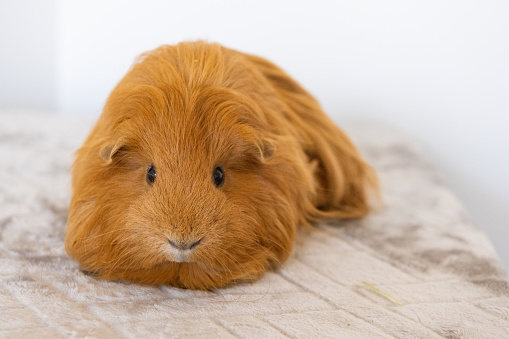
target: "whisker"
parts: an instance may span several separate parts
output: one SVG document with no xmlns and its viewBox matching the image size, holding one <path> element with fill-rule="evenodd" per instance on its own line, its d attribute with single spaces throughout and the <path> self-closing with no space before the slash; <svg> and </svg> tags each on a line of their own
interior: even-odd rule
<svg viewBox="0 0 509 339">
<path fill-rule="evenodd" d="M 54 248 L 48 253 L 48 256 L 50 256 L 55 252 L 65 246 L 65 243 L 61 245 Z M 41 265 L 40 270 L 40 281 L 42 284 L 42 275 L 44 267 L 45 266 Z"/>
</svg>

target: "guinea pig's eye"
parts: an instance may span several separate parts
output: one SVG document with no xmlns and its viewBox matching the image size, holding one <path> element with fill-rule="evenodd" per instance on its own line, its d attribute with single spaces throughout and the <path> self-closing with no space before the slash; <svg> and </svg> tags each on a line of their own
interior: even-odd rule
<svg viewBox="0 0 509 339">
<path fill-rule="evenodd" d="M 224 181 L 224 171 L 222 167 L 221 166 L 217 166 L 219 167 L 214 168 L 212 176 L 213 181 L 216 187 L 220 187 L 223 185 Z"/>
<path fill-rule="evenodd" d="M 148 184 L 151 185 L 153 184 L 156 178 L 157 173 L 154 165 L 149 165 L 148 169 L 147 167 L 147 172 L 146 179 Z"/>
</svg>

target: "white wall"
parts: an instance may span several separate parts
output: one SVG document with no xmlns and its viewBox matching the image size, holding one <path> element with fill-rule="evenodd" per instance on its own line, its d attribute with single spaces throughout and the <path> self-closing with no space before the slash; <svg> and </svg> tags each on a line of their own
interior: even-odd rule
<svg viewBox="0 0 509 339">
<path fill-rule="evenodd" d="M 56 34 L 57 0 L 51 0 L 42 1 L 36 0 L 0 0 L 0 107 L 19 107 L 42 110 L 54 110 L 57 102 L 56 83 Z"/>
<path fill-rule="evenodd" d="M 220 42 L 230 47 L 267 57 L 287 70 L 319 99 L 328 113 L 339 123 L 348 120 L 373 121 L 396 127 L 414 136 L 425 148 L 450 185 L 466 205 L 477 225 L 486 231 L 496 246 L 505 264 L 509 269 L 509 208 L 509 181 L 506 177 L 509 167 L 509 4 L 506 0 L 490 1 L 406 1 L 402 0 L 382 1 L 239 1 L 156 1 L 66 1 L 62 0 L 58 2 L 57 48 L 55 108 L 67 114 L 86 114 L 97 117 L 109 92 L 127 69 L 137 54 L 162 44 L 197 38 Z M 15 30 L 14 37 L 22 37 L 22 31 Z M 24 50 L 14 50 L 23 57 Z"/>
</svg>

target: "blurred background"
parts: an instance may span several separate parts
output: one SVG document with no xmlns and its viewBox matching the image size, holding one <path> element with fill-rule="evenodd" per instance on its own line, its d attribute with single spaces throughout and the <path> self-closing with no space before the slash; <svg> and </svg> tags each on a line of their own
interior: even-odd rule
<svg viewBox="0 0 509 339">
<path fill-rule="evenodd" d="M 282 67 L 318 98 L 326 112 L 338 123 L 356 121 L 392 126 L 412 136 L 425 150 L 448 184 L 464 203 L 476 225 L 489 235 L 507 269 L 509 265 L 509 108 L 509 1 L 492 1 L 407 1 L 403 0 L 313 1 L 248 1 L 232 0 L 166 1 L 160 0 L 128 1 L 0 0 L 0 112 L 31 111 L 97 117 L 110 91 L 127 70 L 137 55 L 162 44 L 172 44 L 184 40 L 207 39 L 246 52 L 266 57 Z"/>
</svg>

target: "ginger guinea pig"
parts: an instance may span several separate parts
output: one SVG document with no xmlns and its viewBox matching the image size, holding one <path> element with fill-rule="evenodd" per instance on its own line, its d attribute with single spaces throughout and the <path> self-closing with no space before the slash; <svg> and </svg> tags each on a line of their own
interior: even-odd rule
<svg viewBox="0 0 509 339">
<path fill-rule="evenodd" d="M 72 193 L 65 246 L 69 255 L 80 263 L 82 269 L 102 279 L 127 281 L 142 284 L 163 284 L 192 289 L 213 289 L 234 283 L 257 280 L 267 269 L 278 267 L 289 257 L 298 225 L 309 225 L 324 217 L 357 218 L 368 213 L 366 186 L 376 186 L 376 177 L 348 138 L 324 113 L 315 99 L 281 69 L 264 59 L 229 49 L 217 44 L 191 42 L 161 47 L 142 55 L 112 92 L 97 123 L 76 156 L 72 171 Z"/>
</svg>

